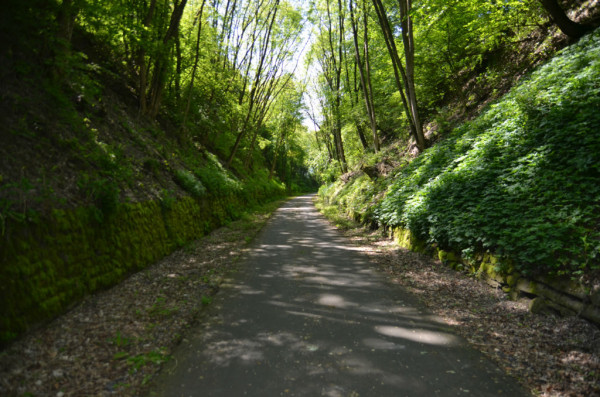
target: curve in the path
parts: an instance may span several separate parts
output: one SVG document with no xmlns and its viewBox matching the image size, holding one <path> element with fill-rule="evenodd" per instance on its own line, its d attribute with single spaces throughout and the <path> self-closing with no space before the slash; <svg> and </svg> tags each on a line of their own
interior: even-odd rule
<svg viewBox="0 0 600 397">
<path fill-rule="evenodd" d="M 241 271 L 219 296 L 203 324 L 184 340 L 159 378 L 152 395 L 169 396 L 469 396 L 527 395 L 519 385 L 453 333 L 447 326 L 424 310 L 413 297 L 387 282 L 371 265 L 365 255 L 349 243 L 321 217 L 312 204 L 313 195 L 291 199 L 275 213 L 243 261 Z"/>
</svg>

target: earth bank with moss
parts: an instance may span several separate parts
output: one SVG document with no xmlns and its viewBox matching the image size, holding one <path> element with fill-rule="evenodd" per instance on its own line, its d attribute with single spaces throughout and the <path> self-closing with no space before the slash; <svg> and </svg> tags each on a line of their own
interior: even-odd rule
<svg viewBox="0 0 600 397">
<path fill-rule="evenodd" d="M 177 248 L 204 235 L 215 228 L 239 217 L 246 204 L 237 196 L 196 198 L 186 196 L 167 204 L 163 201 L 153 201 L 123 204 L 112 214 L 101 222 L 92 216 L 90 208 L 80 208 L 69 210 L 54 210 L 50 216 L 28 224 L 8 224 L 8 231 L 0 246 L 1 258 L 0 277 L 5 281 L 0 288 L 0 305 L 3 309 L 0 324 L 2 342 L 10 341 L 33 326 L 64 311 L 87 294 L 112 286 L 134 271 L 138 271 L 157 261 Z"/>
</svg>

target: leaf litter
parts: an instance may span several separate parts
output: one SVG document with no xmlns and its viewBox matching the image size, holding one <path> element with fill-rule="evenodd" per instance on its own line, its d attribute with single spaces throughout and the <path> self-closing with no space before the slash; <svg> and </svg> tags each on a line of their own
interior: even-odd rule
<svg viewBox="0 0 600 397">
<path fill-rule="evenodd" d="M 600 328 L 586 320 L 575 316 L 563 317 L 547 314 L 533 314 L 528 309 L 530 303 L 526 300 L 512 301 L 502 290 L 466 273 L 453 270 L 436 259 L 401 248 L 379 231 L 373 231 L 355 225 L 342 230 L 355 244 L 360 245 L 392 283 L 402 286 L 420 298 L 430 311 L 438 315 L 459 334 L 498 365 L 504 371 L 515 378 L 533 395 L 546 397 L 563 396 L 600 396 Z"/>
<path fill-rule="evenodd" d="M 255 235 L 269 217 L 267 213 L 223 227 L 175 252 L 109 290 L 90 296 L 69 312 L 29 333 L 0 352 L 0 396 L 130 396 L 143 394 L 150 380 L 170 358 L 170 354 L 189 328 L 198 323 L 203 306 L 209 303 L 223 278 L 235 269 L 237 260 L 243 253 L 250 236 Z M 505 293 L 477 279 L 451 269 L 432 258 L 402 249 L 379 233 L 356 227 L 344 230 L 345 234 L 371 258 L 390 280 L 417 295 L 432 311 L 440 316 L 462 336 L 525 386 L 532 394 L 545 397 L 558 396 L 600 396 L 600 331 L 596 326 L 578 317 L 560 317 L 530 313 L 526 302 L 509 300 Z"/>
<path fill-rule="evenodd" d="M 214 231 L 209 235 L 187 245 L 142 271 L 132 275 L 121 283 L 105 291 L 89 296 L 71 310 L 14 342 L 0 352 L 0 396 L 130 396 L 143 394 L 150 380 L 160 369 L 162 364 L 170 359 L 170 355 L 188 329 L 198 322 L 203 307 L 208 304 L 226 276 L 236 269 L 236 263 L 246 249 L 247 244 L 266 222 L 270 212 L 248 216 Z"/>
</svg>

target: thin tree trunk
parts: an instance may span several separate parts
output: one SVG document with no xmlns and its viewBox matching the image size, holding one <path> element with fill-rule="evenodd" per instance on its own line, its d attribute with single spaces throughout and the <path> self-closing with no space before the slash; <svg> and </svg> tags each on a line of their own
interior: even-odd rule
<svg viewBox="0 0 600 397">
<path fill-rule="evenodd" d="M 175 86 L 175 101 L 177 106 L 179 105 L 181 98 L 181 77 L 182 61 L 181 44 L 179 35 L 176 35 L 175 41 L 176 51 L 176 63 Z"/>
<path fill-rule="evenodd" d="M 406 85 L 407 79 L 405 70 L 399 57 L 392 31 L 385 10 L 380 0 L 372 0 L 376 11 L 388 50 L 393 65 L 395 81 L 403 103 L 411 131 L 411 133 L 417 142 L 417 146 L 421 152 L 425 149 L 425 142 L 422 130 L 419 130 L 405 94 Z"/>
<path fill-rule="evenodd" d="M 332 131 L 334 137 L 334 141 L 337 157 L 340 163 L 342 172 L 347 172 L 347 168 L 345 154 L 341 132 L 342 127 L 341 116 L 341 95 L 340 91 L 341 87 L 341 78 L 343 50 L 343 39 L 344 31 L 342 7 L 341 0 L 338 0 L 338 28 L 337 59 L 336 56 L 336 49 L 333 42 L 333 33 L 332 20 L 330 8 L 330 1 L 327 0 L 328 32 L 329 43 L 331 54 L 331 60 L 334 73 L 333 78 L 328 80 L 330 87 L 335 96 L 334 103 Z"/>
<path fill-rule="evenodd" d="M 357 79 L 357 73 L 358 63 L 361 60 L 356 60 L 353 64 L 352 82 L 350 81 L 349 60 L 344 56 L 343 62 L 345 66 L 346 86 L 346 90 L 349 94 L 351 106 L 352 110 L 358 105 L 359 99 L 359 91 Z M 369 151 L 369 146 L 363 131 L 362 122 L 361 118 L 353 111 L 352 111 L 355 127 L 360 141 L 364 150 Z M 352 18 L 351 23 L 354 33 L 354 21 Z"/>
<path fill-rule="evenodd" d="M 54 61 L 53 70 L 54 78 L 61 79 L 65 76 L 66 70 L 64 69 L 65 63 L 70 54 L 72 35 L 75 24 L 76 17 L 79 12 L 80 5 L 78 0 L 63 0 L 56 17 L 58 26 L 58 30 L 57 35 L 59 39 L 58 44 L 54 53 Z M 10 10 L 5 10 L 5 12 L 10 12 Z"/>
<path fill-rule="evenodd" d="M 375 111 L 374 96 L 372 84 L 371 73 L 369 46 L 368 24 L 366 0 L 363 0 L 363 10 L 364 18 L 363 16 L 364 32 L 364 47 L 365 67 L 367 87 L 367 97 L 370 103 L 370 111 L 371 129 L 374 141 L 378 151 L 380 144 L 377 127 L 377 121 Z"/>
<path fill-rule="evenodd" d="M 274 153 L 273 161 L 271 165 L 269 176 L 269 180 L 271 180 L 273 176 L 275 170 L 278 154 L 285 138 L 285 129 L 286 128 L 282 129 L 281 133 L 278 139 Z"/>
<path fill-rule="evenodd" d="M 276 17 L 279 5 L 279 0 L 276 0 L 274 7 L 273 14 L 267 33 L 265 40 L 265 45 L 263 48 L 256 74 L 255 82 L 251 90 L 249 100 L 249 109 L 241 130 L 237 135 L 236 140 L 226 163 L 226 164 L 229 169 L 236 154 L 242 139 L 245 135 L 254 105 L 257 87 L 260 82 L 260 80 L 265 59 L 267 54 L 268 46 L 272 30 Z"/>
<path fill-rule="evenodd" d="M 422 152 L 426 144 L 421 123 L 417 104 L 416 91 L 414 81 L 414 42 L 412 18 L 410 14 L 412 4 L 412 0 L 398 0 L 401 17 L 401 28 L 404 47 L 406 70 L 405 84 L 409 103 L 417 132 L 417 145 Z"/>
<path fill-rule="evenodd" d="M 164 88 L 164 83 L 167 72 L 167 65 L 169 54 L 169 50 L 172 42 L 179 33 L 179 26 L 187 0 L 181 0 L 181 2 L 176 5 L 171 16 L 168 28 L 162 42 L 162 52 L 160 50 L 155 62 L 153 77 L 150 91 L 151 95 L 149 102 L 149 107 L 147 111 L 148 116 L 154 118 L 158 113 Z"/>
<path fill-rule="evenodd" d="M 78 0 L 63 0 L 57 15 L 57 22 L 59 30 L 58 35 L 59 39 L 63 41 L 60 45 L 67 48 L 70 46 L 71 40 L 76 18 L 80 8 Z M 5 12 L 9 12 L 9 10 L 5 10 Z"/>
<path fill-rule="evenodd" d="M 201 6 L 200 10 L 197 17 L 198 25 L 197 35 L 195 48 L 195 52 L 194 63 L 192 69 L 191 80 L 188 89 L 186 105 L 183 117 L 182 128 L 185 130 L 190 107 L 191 105 L 191 101 L 194 84 L 200 56 L 200 42 L 202 30 L 203 20 L 202 22 L 203 12 L 206 0 L 203 0 Z"/>
<path fill-rule="evenodd" d="M 379 141 L 377 131 L 375 116 L 373 109 L 373 104 L 371 98 L 370 99 L 369 87 L 366 81 L 367 78 L 362 61 L 358 41 L 358 31 L 353 9 L 353 0 L 349 0 L 349 8 L 350 8 L 354 47 L 357 67 L 358 67 L 360 75 L 360 80 L 366 109 L 369 119 L 372 131 L 374 151 L 378 152 L 380 149 Z M 364 45 L 365 51 L 365 57 L 366 59 L 368 45 L 367 27 L 365 22 L 365 41 Z M 366 14 L 364 17 L 366 22 Z M 364 139 L 363 135 L 362 139 Z"/>
<path fill-rule="evenodd" d="M 146 53 L 142 43 L 142 45 L 139 50 L 137 58 L 138 58 L 139 72 L 139 82 L 138 91 L 139 97 L 140 113 L 145 114 L 147 113 L 147 89 L 148 71 L 149 67 L 146 61 Z M 148 28 L 152 21 L 156 7 L 156 0 L 152 0 L 151 2 L 143 24 L 145 28 Z M 143 35 L 147 35 L 144 29 Z M 142 41 L 145 42 L 144 37 L 142 37 Z"/>
</svg>

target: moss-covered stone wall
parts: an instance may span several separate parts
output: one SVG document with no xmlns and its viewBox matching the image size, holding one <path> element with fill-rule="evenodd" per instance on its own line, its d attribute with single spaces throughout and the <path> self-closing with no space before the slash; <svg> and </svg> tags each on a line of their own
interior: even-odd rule
<svg viewBox="0 0 600 397">
<path fill-rule="evenodd" d="M 543 311 L 547 309 L 562 314 L 578 315 L 600 326 L 600 287 L 590 288 L 568 278 L 536 278 L 526 277 L 518 273 L 510 260 L 501 258 L 488 252 L 484 253 L 474 253 L 473 257 L 468 260 L 455 252 L 443 250 L 430 245 L 419 239 L 409 230 L 397 226 L 390 231 L 391 236 L 399 246 L 419 253 L 430 254 L 437 258 L 443 263 L 457 270 L 466 270 L 485 280 L 492 285 L 500 288 L 514 299 L 518 298 L 522 293 L 533 299 L 530 309 L 534 311 Z"/>
<path fill-rule="evenodd" d="M 51 215 L 34 223 L 26 224 L 16 223 L 8 224 L 4 235 L 0 237 L 0 331 L 0 345 L 8 342 L 34 326 L 54 317 L 69 308 L 87 294 L 116 284 L 129 274 L 157 261 L 178 247 L 203 235 L 236 215 L 237 209 L 244 206 L 239 197 L 227 197 L 196 199 L 185 197 L 174 201 L 167 206 L 155 201 L 121 204 L 116 212 L 100 222 L 92 215 L 90 209 L 54 210 Z"/>
</svg>

